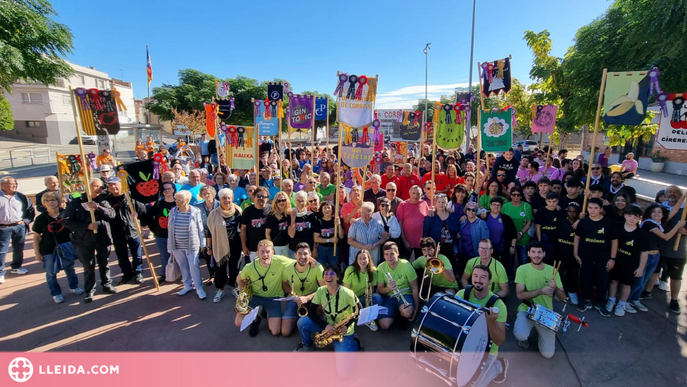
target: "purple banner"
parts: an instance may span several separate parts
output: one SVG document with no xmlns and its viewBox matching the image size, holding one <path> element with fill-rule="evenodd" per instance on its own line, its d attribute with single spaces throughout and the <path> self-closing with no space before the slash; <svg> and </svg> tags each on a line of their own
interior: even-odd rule
<svg viewBox="0 0 687 387">
<path fill-rule="evenodd" d="M 312 127 L 314 116 L 313 108 L 314 104 L 314 97 L 311 95 L 298 95 L 294 94 L 289 101 L 289 105 L 291 109 L 290 124 L 292 128 L 299 129 L 307 129 Z"/>
</svg>

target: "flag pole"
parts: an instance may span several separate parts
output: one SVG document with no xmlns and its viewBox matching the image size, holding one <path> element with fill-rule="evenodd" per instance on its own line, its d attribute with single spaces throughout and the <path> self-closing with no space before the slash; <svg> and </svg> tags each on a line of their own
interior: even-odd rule
<svg viewBox="0 0 687 387">
<path fill-rule="evenodd" d="M 69 86 L 70 99 L 72 104 L 74 118 L 81 158 L 82 170 L 84 177 L 84 183 L 86 191 L 88 202 L 92 202 L 92 195 L 90 185 L 90 177 L 88 171 L 88 163 L 87 165 L 83 147 L 83 143 L 78 123 L 78 119 L 79 117 L 77 111 L 75 98 L 73 90 L 71 86 Z M 92 223 L 96 223 L 95 214 L 93 209 L 89 209 L 91 220 Z M 97 229 L 92 232 L 97 235 Z"/>
<path fill-rule="evenodd" d="M 590 151 L 590 159 L 588 171 L 586 181 L 585 188 L 585 192 L 582 209 L 582 213 L 586 213 L 586 207 L 588 199 L 587 193 L 589 189 L 591 178 L 591 167 L 594 162 L 595 151 L 596 143 L 600 121 L 600 117 L 604 94 L 605 87 L 607 76 L 607 70 L 605 67 L 603 70 L 598 102 L 596 115 L 595 120 L 595 125 L 593 139 Z"/>
</svg>

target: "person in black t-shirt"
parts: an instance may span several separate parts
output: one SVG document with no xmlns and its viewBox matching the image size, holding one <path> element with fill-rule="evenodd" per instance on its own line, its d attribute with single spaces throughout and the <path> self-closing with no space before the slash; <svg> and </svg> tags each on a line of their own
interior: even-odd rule
<svg viewBox="0 0 687 387">
<path fill-rule="evenodd" d="M 543 177 L 538 180 L 537 185 L 538 189 L 538 193 L 536 193 L 532 196 L 530 204 L 535 214 L 541 208 L 546 207 L 546 196 L 550 190 L 550 181 L 547 177 Z"/>
<path fill-rule="evenodd" d="M 575 231 L 574 224 L 578 221 L 581 210 L 581 205 L 574 201 L 569 203 L 565 209 L 567 217 L 560 216 L 557 232 L 558 232 L 556 255 L 563 263 L 560 270 L 561 271 L 564 288 L 568 293 L 569 302 L 577 306 L 578 302 L 577 292 L 579 284 L 579 279 L 580 263 L 575 259 L 574 248 Z"/>
<path fill-rule="evenodd" d="M 167 245 L 168 235 L 168 217 L 172 209 L 177 206 L 174 197 L 176 190 L 175 182 L 166 182 L 162 184 L 162 190 L 163 198 L 153 204 L 148 212 L 147 210 L 145 222 L 154 235 L 158 249 L 161 263 L 160 272 L 158 279 L 159 284 L 165 283 L 166 279 L 166 268 L 170 255 Z"/>
<path fill-rule="evenodd" d="M 288 229 L 291 220 L 290 216 L 291 208 L 290 198 L 286 192 L 278 192 L 275 196 L 273 202 L 272 210 L 268 216 L 266 222 L 266 238 L 274 243 L 274 249 L 275 255 L 289 256 L 289 240 Z"/>
<path fill-rule="evenodd" d="M 579 208 L 581 209 L 584 201 L 584 197 L 581 194 L 583 187 L 580 181 L 575 178 L 570 178 L 566 184 L 566 194 L 561 196 L 559 200 L 559 206 L 563 211 L 568 207 L 569 203 L 573 202 L 577 203 Z"/>
<path fill-rule="evenodd" d="M 625 315 L 625 312 L 634 313 L 638 312 L 627 301 L 631 291 L 631 286 L 643 275 L 644 269 L 648 259 L 648 252 L 647 233 L 638 226 L 643 211 L 637 206 L 631 205 L 624 212 L 625 223 L 618 230 L 618 254 L 616 263 L 613 269 L 610 273 L 609 296 L 606 309 L 610 311 L 614 310 L 615 315 L 621 317 Z M 620 285 L 620 298 L 616 306 L 616 295 L 619 283 Z"/>
<path fill-rule="evenodd" d="M 534 217 L 534 222 L 536 226 L 536 238 L 542 243 L 545 253 L 545 263 L 552 264 L 557 243 L 558 230 L 557 232 L 559 219 L 561 215 L 561 213 L 558 208 L 559 195 L 554 192 L 549 192 L 546 197 L 546 206 L 537 211 Z"/>
<path fill-rule="evenodd" d="M 602 201 L 598 198 L 593 198 L 588 201 L 587 209 L 588 216 L 580 220 L 576 230 L 576 234 L 574 242 L 574 251 L 575 257 L 581 264 L 581 277 L 584 301 L 578 306 L 578 310 L 583 312 L 594 307 L 605 317 L 610 317 L 610 312 L 605 308 L 609 274 L 613 268 L 617 254 L 618 244 L 616 227 L 613 221 L 601 214 Z M 594 305 L 591 304 L 594 286 L 596 287 Z"/>
<path fill-rule="evenodd" d="M 296 257 L 297 245 L 302 242 L 308 243 L 308 244 L 312 252 L 314 245 L 314 225 L 317 219 L 315 215 L 310 211 L 308 210 L 307 195 L 303 190 L 295 194 L 296 208 L 292 208 L 290 214 L 291 222 L 288 229 L 288 233 L 290 238 L 289 243 L 289 247 L 292 259 Z"/>
<path fill-rule="evenodd" d="M 272 207 L 266 203 L 269 196 L 267 187 L 256 187 L 254 193 L 255 197 L 255 201 L 254 205 L 247 207 L 243 213 L 241 221 L 241 228 L 240 235 L 243 254 L 250 259 L 251 263 L 257 256 L 257 251 L 258 243 L 265 238 L 266 221 L 267 217 L 272 209 Z"/>
<path fill-rule="evenodd" d="M 334 213 L 333 205 L 331 201 L 323 201 L 320 206 L 320 213 L 314 225 L 313 233 L 314 239 L 317 245 L 317 259 L 324 267 L 328 264 L 334 267 L 338 266 L 339 257 L 333 255 L 334 250 L 335 226 L 339 229 L 336 233 L 338 239 L 344 238 L 343 232 L 340 226 L 340 219 L 333 219 Z"/>
</svg>

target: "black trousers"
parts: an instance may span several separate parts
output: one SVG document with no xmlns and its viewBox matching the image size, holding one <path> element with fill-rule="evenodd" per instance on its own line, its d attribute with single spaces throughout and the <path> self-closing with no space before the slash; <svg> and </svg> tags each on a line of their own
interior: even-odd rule
<svg viewBox="0 0 687 387">
<path fill-rule="evenodd" d="M 214 284 L 217 289 L 223 289 L 227 284 L 233 287 L 237 286 L 236 282 L 239 274 L 239 266 L 241 258 L 241 248 L 237 247 L 236 249 L 232 249 L 230 258 L 227 261 L 220 265 L 215 262 L 214 275 Z"/>
<path fill-rule="evenodd" d="M 133 238 L 129 238 L 123 235 L 113 234 L 112 239 L 115 252 L 118 259 L 118 263 L 124 277 L 133 277 L 134 274 L 140 274 L 142 271 L 142 243 L 140 237 Z M 129 252 L 131 255 L 131 261 L 129 261 Z"/>
<path fill-rule="evenodd" d="M 558 253 L 557 258 L 561 259 L 562 262 L 560 270 L 563 286 L 565 291 L 571 293 L 577 293 L 579 287 L 580 273 L 580 267 L 573 255 Z"/>
<path fill-rule="evenodd" d="M 585 300 L 590 300 L 594 299 L 595 302 L 603 306 L 605 304 L 609 281 L 609 272 L 606 271 L 606 265 L 610 257 L 589 257 L 581 256 L 582 263 L 581 267 L 582 297 Z"/>
<path fill-rule="evenodd" d="M 111 286 L 110 270 L 108 265 L 108 261 L 110 252 L 110 245 L 100 244 L 96 246 L 90 245 L 79 245 L 75 244 L 75 254 L 82 264 L 84 269 L 84 289 L 86 293 L 91 293 L 95 291 L 96 278 L 95 277 L 95 266 L 97 262 L 100 276 L 101 284 L 103 288 Z"/>
<path fill-rule="evenodd" d="M 199 259 L 204 259 L 209 273 L 209 278 L 215 278 L 215 272 L 217 268 L 217 264 L 212 256 L 208 255 L 205 249 L 201 249 L 199 253 Z"/>
</svg>

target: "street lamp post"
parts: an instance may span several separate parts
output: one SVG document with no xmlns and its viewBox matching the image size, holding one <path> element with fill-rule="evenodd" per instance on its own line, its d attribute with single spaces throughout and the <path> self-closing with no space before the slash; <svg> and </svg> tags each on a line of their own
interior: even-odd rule
<svg viewBox="0 0 687 387">
<path fill-rule="evenodd" d="M 473 64 L 474 42 L 475 22 L 476 4 L 476 0 L 473 0 L 472 24 L 471 39 L 470 61 L 469 66 L 469 93 L 472 93 L 472 80 Z M 468 124 L 465 129 L 466 133 L 465 149 L 464 151 L 466 155 L 468 150 L 470 139 L 469 135 L 470 133 L 471 121 L 471 117 L 467 117 Z M 477 113 L 480 114 L 480 112 Z"/>
<path fill-rule="evenodd" d="M 425 74 L 425 110 L 423 120 L 423 125 L 421 130 L 424 130 L 425 127 L 427 122 L 428 106 L 428 52 L 430 48 L 431 43 L 427 43 L 423 51 L 425 55 L 426 59 Z M 420 148 L 424 145 L 420 144 Z M 417 154 L 421 154 L 420 152 Z"/>
</svg>

